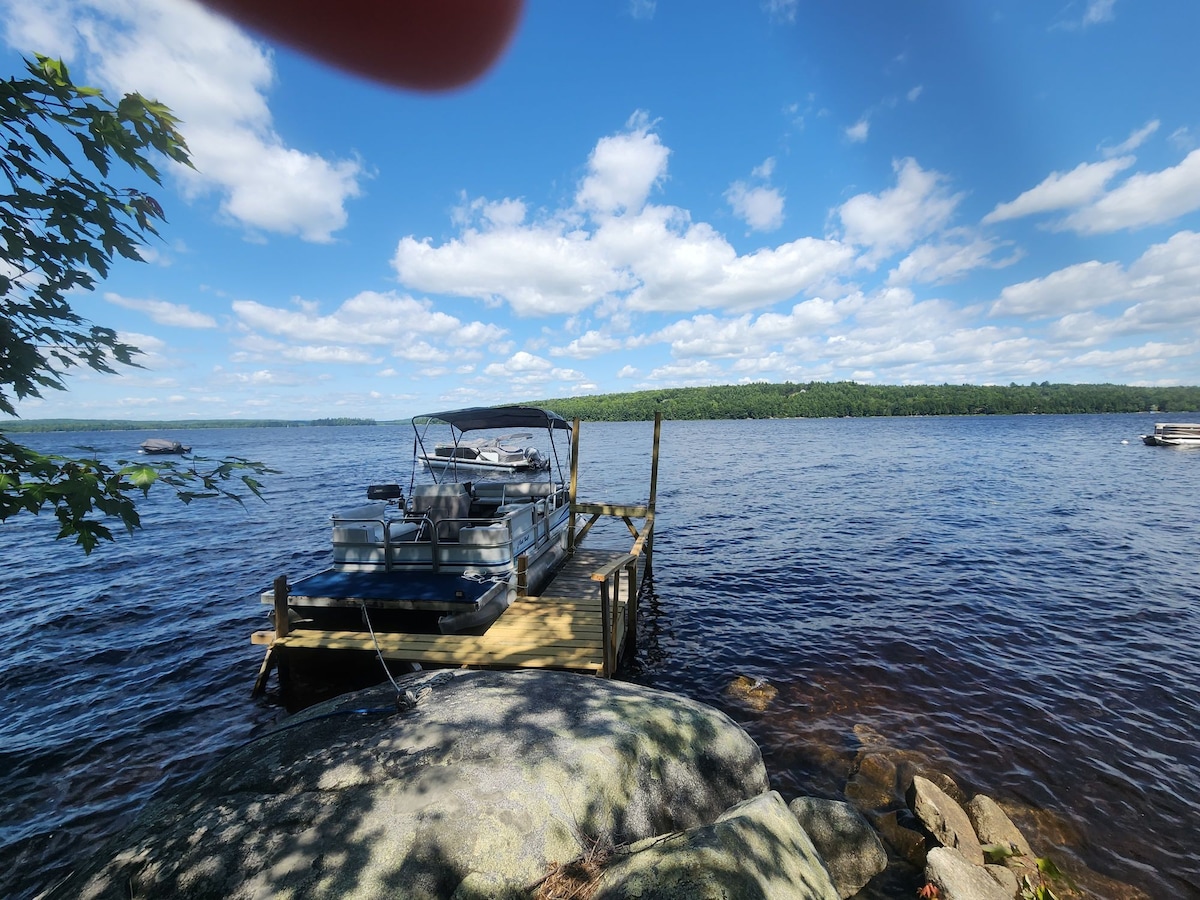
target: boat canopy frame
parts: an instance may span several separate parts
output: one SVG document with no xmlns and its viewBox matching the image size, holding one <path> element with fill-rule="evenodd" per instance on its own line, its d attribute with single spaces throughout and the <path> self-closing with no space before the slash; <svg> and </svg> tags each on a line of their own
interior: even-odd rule
<svg viewBox="0 0 1200 900">
<path fill-rule="evenodd" d="M 449 424 L 460 432 L 497 428 L 513 429 L 528 428 L 545 428 L 553 430 L 571 430 L 571 424 L 557 413 L 538 407 L 510 406 L 506 407 L 475 407 L 414 416 L 413 421 L 414 428 L 440 423 Z"/>
</svg>

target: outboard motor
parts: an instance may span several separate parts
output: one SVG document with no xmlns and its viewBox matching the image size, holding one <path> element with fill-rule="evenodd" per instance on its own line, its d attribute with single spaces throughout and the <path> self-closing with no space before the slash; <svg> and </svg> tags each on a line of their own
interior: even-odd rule
<svg viewBox="0 0 1200 900">
<path fill-rule="evenodd" d="M 394 501 L 401 505 L 403 504 L 403 495 L 402 490 L 398 484 L 374 484 L 367 487 L 367 498 L 371 500 L 384 500 L 390 502 Z"/>
</svg>

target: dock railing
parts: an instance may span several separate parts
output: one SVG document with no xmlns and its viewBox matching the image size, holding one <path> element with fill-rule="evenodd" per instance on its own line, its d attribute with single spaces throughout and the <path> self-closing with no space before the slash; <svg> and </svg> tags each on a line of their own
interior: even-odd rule
<svg viewBox="0 0 1200 900">
<path fill-rule="evenodd" d="M 580 421 L 577 417 L 573 422 L 570 491 L 570 522 L 568 532 L 568 554 L 573 553 L 596 523 L 603 517 L 619 518 L 624 522 L 633 540 L 629 552 L 610 561 L 591 575 L 592 580 L 600 583 L 604 634 L 605 675 L 609 675 L 616 670 L 618 649 L 623 643 L 630 652 L 635 648 L 639 587 L 638 570 L 640 565 L 643 577 L 652 576 L 653 539 L 661 427 L 661 412 L 656 412 L 654 422 L 649 496 L 646 504 L 585 503 L 577 500 Z M 626 599 L 622 604 L 620 578 L 622 570 L 627 574 Z M 624 641 L 617 640 L 624 617 Z"/>
</svg>

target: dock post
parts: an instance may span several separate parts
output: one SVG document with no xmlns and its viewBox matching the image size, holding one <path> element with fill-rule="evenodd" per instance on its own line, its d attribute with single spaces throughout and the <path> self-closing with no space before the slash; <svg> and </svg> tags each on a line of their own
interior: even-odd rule
<svg viewBox="0 0 1200 900">
<path fill-rule="evenodd" d="M 652 577 L 652 566 L 654 527 L 658 472 L 660 441 L 662 417 L 661 410 L 656 410 L 654 422 L 651 477 L 648 504 L 648 515 L 645 527 L 649 530 L 645 546 L 645 555 L 646 559 L 642 578 Z"/>
<path fill-rule="evenodd" d="M 274 582 L 274 613 L 276 638 L 286 637 L 290 629 L 287 600 L 290 592 L 286 574 L 276 578 Z"/>
<path fill-rule="evenodd" d="M 568 545 L 567 550 L 568 554 L 574 553 L 575 547 L 576 525 L 576 501 L 577 495 L 579 435 L 581 420 L 577 417 L 573 419 L 571 445 L 571 465 L 568 502 L 570 511 L 568 531 Z"/>
<path fill-rule="evenodd" d="M 625 649 L 626 654 L 636 654 L 637 637 L 638 595 L 637 562 L 636 558 L 626 566 L 629 583 L 629 589 L 630 593 L 627 602 L 627 607 Z"/>
<path fill-rule="evenodd" d="M 612 606 L 612 600 L 609 593 L 607 578 L 600 585 L 601 590 L 602 652 L 602 665 L 601 676 L 607 678 L 613 674 L 609 664 L 613 636 L 610 617 Z"/>
<path fill-rule="evenodd" d="M 287 600 L 290 590 L 286 575 L 274 579 L 274 605 L 275 639 L 287 636 L 290 625 L 287 612 Z M 258 697 L 265 691 L 266 683 L 272 669 L 278 665 L 280 672 L 281 682 L 286 680 L 286 670 L 282 662 L 282 647 L 277 648 L 273 639 L 268 647 L 254 684 L 251 695 L 252 699 Z"/>
<path fill-rule="evenodd" d="M 276 638 L 285 637 L 290 633 L 290 619 L 288 613 L 288 598 L 290 594 L 290 588 L 286 576 L 279 576 L 274 583 L 274 598 L 276 626 Z M 290 669 L 287 650 L 283 647 L 276 647 L 272 645 L 272 655 L 276 657 L 275 661 L 281 693 L 286 699 L 291 689 Z"/>
</svg>

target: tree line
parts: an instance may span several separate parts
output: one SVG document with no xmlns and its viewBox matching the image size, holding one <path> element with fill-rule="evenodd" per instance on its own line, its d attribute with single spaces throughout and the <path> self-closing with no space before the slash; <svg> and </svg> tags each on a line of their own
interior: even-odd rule
<svg viewBox="0 0 1200 900">
<path fill-rule="evenodd" d="M 155 430 L 159 429 L 192 430 L 235 427 L 240 428 L 346 426 L 373 426 L 377 424 L 376 419 L 366 418 L 337 417 L 308 420 L 194 420 L 172 421 L 168 420 L 152 421 L 58 419 L 0 421 L 0 428 L 5 432 L 18 433 Z"/>
<path fill-rule="evenodd" d="M 699 387 L 551 399 L 535 402 L 566 417 L 594 421 L 636 421 L 652 419 L 657 411 L 670 420 L 896 416 L 1055 414 L 1155 412 L 1162 414 L 1200 411 L 1200 386 L 1137 387 L 1109 384 L 1052 384 L 1048 382 L 1002 386 L 956 385 L 869 385 L 852 382 L 784 382 Z"/>
</svg>

